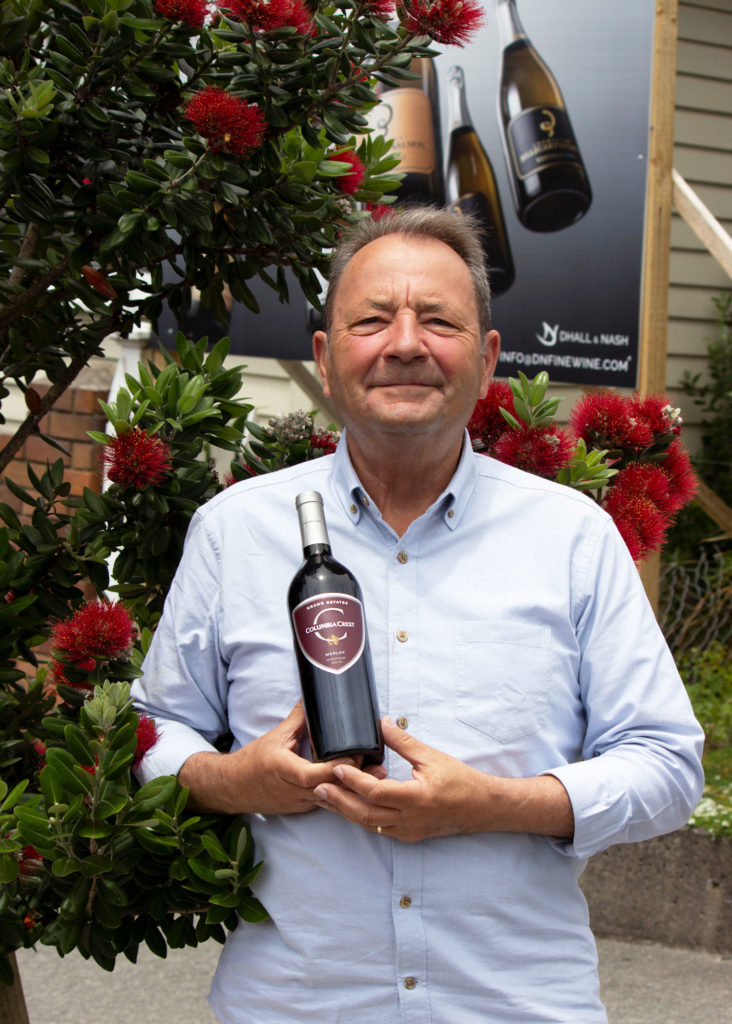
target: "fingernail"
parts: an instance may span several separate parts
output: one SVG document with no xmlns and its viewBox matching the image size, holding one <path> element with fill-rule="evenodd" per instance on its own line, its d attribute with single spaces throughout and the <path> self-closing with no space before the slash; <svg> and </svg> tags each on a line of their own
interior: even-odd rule
<svg viewBox="0 0 732 1024">
<path fill-rule="evenodd" d="M 339 765 L 333 768 L 333 773 L 339 780 L 343 781 L 343 769 L 341 765 Z M 316 792 L 317 794 L 317 789 Z"/>
<path fill-rule="evenodd" d="M 314 794 L 317 800 L 323 803 L 328 803 L 328 796 L 327 792 L 323 786 L 319 786 L 314 789 Z"/>
<path fill-rule="evenodd" d="M 392 717 L 388 715 L 384 715 L 382 720 L 384 723 L 390 726 L 395 726 L 395 723 Z"/>
</svg>

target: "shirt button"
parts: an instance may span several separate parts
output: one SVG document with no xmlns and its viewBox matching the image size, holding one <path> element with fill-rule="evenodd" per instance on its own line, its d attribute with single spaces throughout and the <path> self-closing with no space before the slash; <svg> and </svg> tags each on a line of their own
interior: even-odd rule
<svg viewBox="0 0 732 1024">
<path fill-rule="evenodd" d="M 396 636 L 398 641 L 402 643 L 406 642 L 408 638 L 408 633 L 402 629 L 401 631 L 397 632 Z"/>
<path fill-rule="evenodd" d="M 361 499 L 364 506 L 368 507 L 370 503 L 368 497 L 364 494 Z"/>
<path fill-rule="evenodd" d="M 408 559 L 408 555 L 404 552 L 403 551 L 398 553 L 397 557 L 399 562 L 403 564 L 407 563 Z"/>
<path fill-rule="evenodd" d="M 453 518 L 455 514 L 455 512 L 453 508 L 450 508 L 447 514 L 449 518 Z"/>
<path fill-rule="evenodd" d="M 356 504 L 351 504 L 350 508 L 349 510 L 351 514 L 355 514 L 357 512 L 357 508 Z"/>
<path fill-rule="evenodd" d="M 404 716 L 400 716 L 396 721 L 397 726 L 401 729 L 406 730 L 408 723 L 408 719 Z"/>
<path fill-rule="evenodd" d="M 410 990 L 414 989 L 417 985 L 417 979 L 412 976 L 407 976 L 404 980 L 404 985 L 405 989 Z"/>
<path fill-rule="evenodd" d="M 407 909 L 411 906 L 412 900 L 408 895 L 403 895 L 400 899 L 399 903 L 401 908 Z"/>
</svg>

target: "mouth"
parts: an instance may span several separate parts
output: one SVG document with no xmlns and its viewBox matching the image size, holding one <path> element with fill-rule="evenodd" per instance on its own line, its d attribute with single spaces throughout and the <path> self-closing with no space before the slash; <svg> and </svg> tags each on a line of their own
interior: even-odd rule
<svg viewBox="0 0 732 1024">
<path fill-rule="evenodd" d="M 372 388 L 435 388 L 439 385 L 433 382 L 423 381 L 387 381 L 383 382 L 377 382 L 371 385 Z"/>
</svg>

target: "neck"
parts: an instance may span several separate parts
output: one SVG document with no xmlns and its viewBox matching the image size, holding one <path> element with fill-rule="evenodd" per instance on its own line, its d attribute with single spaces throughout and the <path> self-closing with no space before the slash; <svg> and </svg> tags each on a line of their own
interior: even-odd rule
<svg viewBox="0 0 732 1024">
<path fill-rule="evenodd" d="M 455 472 L 461 455 L 463 436 L 462 431 L 458 438 L 446 438 L 439 445 L 427 446 L 418 438 L 395 437 L 393 445 L 380 445 L 377 453 L 373 447 L 362 446 L 357 438 L 347 434 L 348 448 L 352 463 L 361 482 L 378 507 L 384 520 L 402 537 L 411 523 L 426 511 L 446 488 Z"/>
</svg>

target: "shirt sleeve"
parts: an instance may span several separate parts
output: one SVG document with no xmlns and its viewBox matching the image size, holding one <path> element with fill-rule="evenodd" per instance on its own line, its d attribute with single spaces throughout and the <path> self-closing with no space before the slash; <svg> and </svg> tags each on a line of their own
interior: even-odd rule
<svg viewBox="0 0 732 1024">
<path fill-rule="evenodd" d="M 191 755 L 203 751 L 215 752 L 214 741 L 227 730 L 228 667 L 221 656 L 218 640 L 217 615 L 220 599 L 219 553 L 197 514 L 191 523 L 182 558 L 165 603 L 162 616 L 143 664 L 143 675 L 132 684 L 131 694 L 135 707 L 154 719 L 159 733 L 159 739 L 142 760 L 135 773 L 143 783 L 161 775 L 176 774 Z"/>
<path fill-rule="evenodd" d="M 615 844 L 642 840 L 680 828 L 689 818 L 701 796 L 704 782 L 701 760 L 704 734 L 695 717 L 685 688 L 647 597 L 636 567 L 614 525 L 609 521 L 590 562 L 579 611 L 577 634 L 581 650 L 580 684 L 587 725 L 581 761 L 545 771 L 559 779 L 568 791 L 576 819 L 573 841 L 551 840 L 552 845 L 569 856 L 584 858 Z"/>
</svg>

